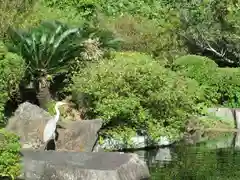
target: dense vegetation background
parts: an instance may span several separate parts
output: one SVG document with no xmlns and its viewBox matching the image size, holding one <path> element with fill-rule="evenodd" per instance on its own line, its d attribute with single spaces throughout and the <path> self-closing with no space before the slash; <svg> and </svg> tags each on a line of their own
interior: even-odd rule
<svg viewBox="0 0 240 180">
<path fill-rule="evenodd" d="M 74 103 L 74 109 L 78 111 L 82 119 L 101 117 L 105 123 L 102 132 L 103 137 L 109 136 L 122 139 L 127 139 L 134 134 L 145 135 L 155 142 L 162 134 L 174 139 L 181 136 L 186 122 L 190 116 L 204 114 L 207 107 L 221 106 L 230 107 L 238 107 L 240 94 L 240 30 L 240 8 L 238 0 L 206 0 L 202 1 L 188 0 L 117 0 L 64 0 L 60 1 L 50 0 L 14 0 L 10 2 L 6 0 L 1 0 L 0 13 L 0 113 L 0 122 L 3 127 L 18 105 L 26 100 L 36 104 L 45 109 L 51 109 L 49 104 L 57 100 L 67 99 Z M 14 174 L 9 170 L 9 175 Z"/>
</svg>

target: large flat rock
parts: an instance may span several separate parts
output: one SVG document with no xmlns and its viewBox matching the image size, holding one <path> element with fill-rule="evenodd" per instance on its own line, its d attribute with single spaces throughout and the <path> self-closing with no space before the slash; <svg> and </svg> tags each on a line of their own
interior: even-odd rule
<svg viewBox="0 0 240 180">
<path fill-rule="evenodd" d="M 136 154 L 121 154 L 117 152 L 98 152 L 94 153 L 88 152 L 67 152 L 45 151 L 38 151 L 22 150 L 23 157 L 24 169 L 25 175 L 24 180 L 146 180 L 150 177 L 148 169 L 144 161 L 140 160 Z"/>
</svg>

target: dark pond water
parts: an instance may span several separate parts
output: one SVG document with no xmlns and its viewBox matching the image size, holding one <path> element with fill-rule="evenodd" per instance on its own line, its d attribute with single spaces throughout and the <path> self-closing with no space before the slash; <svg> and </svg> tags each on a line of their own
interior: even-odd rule
<svg viewBox="0 0 240 180">
<path fill-rule="evenodd" d="M 156 150 L 146 151 L 141 151 L 135 152 L 146 161 L 149 167 L 151 174 L 151 180 L 227 180 L 236 180 L 240 179 L 240 135 L 236 134 L 228 134 L 213 140 L 207 141 L 194 146 L 190 146 L 178 145 L 174 147 L 170 148 L 164 148 Z"/>
</svg>

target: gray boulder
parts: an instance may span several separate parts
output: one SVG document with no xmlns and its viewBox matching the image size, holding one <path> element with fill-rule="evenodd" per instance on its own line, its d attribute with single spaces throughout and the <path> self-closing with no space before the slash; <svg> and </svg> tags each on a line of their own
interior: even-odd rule
<svg viewBox="0 0 240 180">
<path fill-rule="evenodd" d="M 44 147 L 43 138 L 43 136 L 42 138 L 44 128 L 48 120 L 52 118 L 50 114 L 37 106 L 27 102 L 21 104 L 15 112 L 13 117 L 10 118 L 6 127 L 6 130 L 13 132 L 19 136 L 20 136 L 20 141 L 23 148 L 39 149 L 40 148 Z"/>
<path fill-rule="evenodd" d="M 73 121 L 64 127 L 67 129 L 58 129 L 59 135 L 56 145 L 58 151 L 65 151 L 86 152 L 92 152 L 98 139 L 98 132 L 99 130 L 102 126 L 102 120 L 96 120 L 98 119 L 94 120 L 91 120 Z"/>
<path fill-rule="evenodd" d="M 150 177 L 148 169 L 144 161 L 140 160 L 136 154 L 121 154 L 117 152 L 101 152 L 96 153 L 84 152 L 79 153 L 73 152 L 40 151 L 36 152 L 26 150 L 22 152 L 23 156 L 24 170 L 24 180 L 145 180 Z"/>
<path fill-rule="evenodd" d="M 52 117 L 48 112 L 44 110 L 37 106 L 27 102 L 21 104 L 18 108 L 14 114 L 14 116 L 10 118 L 6 127 L 7 130 L 15 133 L 20 136 L 20 141 L 23 149 L 44 149 L 45 145 L 43 142 L 43 132 L 46 124 Z M 57 128 L 57 134 L 56 147 L 54 144 L 54 149 L 61 151 L 82 151 L 91 152 L 95 145 L 98 138 L 98 132 L 102 125 L 102 120 L 83 120 L 81 121 L 73 121 L 69 123 L 65 124 L 58 122 L 64 128 Z M 53 142 L 50 140 L 49 144 Z"/>
</svg>

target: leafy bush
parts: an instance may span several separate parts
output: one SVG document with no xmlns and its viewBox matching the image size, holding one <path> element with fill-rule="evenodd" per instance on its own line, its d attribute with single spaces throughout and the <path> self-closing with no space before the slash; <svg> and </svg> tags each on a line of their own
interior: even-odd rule
<svg viewBox="0 0 240 180">
<path fill-rule="evenodd" d="M 60 1 L 50 0 L 43 0 L 44 4 L 49 7 L 56 9 L 56 8 L 59 9 L 63 10 L 64 9 L 68 11 L 72 11 L 71 10 L 78 12 L 78 14 L 81 14 L 81 16 L 90 20 L 92 20 L 96 14 L 97 7 L 99 7 L 99 0 L 77 0 L 79 1 L 71 0 L 64 0 Z"/>
<path fill-rule="evenodd" d="M 26 16 L 24 20 L 20 21 L 22 22 L 18 24 L 14 24 L 16 25 L 14 26 L 18 25 L 19 28 L 23 28 L 23 29 L 31 27 L 40 25 L 41 22 L 44 21 L 48 20 L 49 21 L 57 20 L 67 24 L 71 26 L 80 26 L 85 22 L 83 17 L 79 14 L 73 9 L 70 10 L 66 9 L 60 9 L 49 7 L 48 7 L 42 3 L 38 2 L 39 3 L 36 3 L 31 12 Z"/>
<path fill-rule="evenodd" d="M 24 62 L 22 58 L 19 56 L 13 53 L 9 53 L 1 41 L 0 43 L 0 75 L 1 73 L 0 80 L 0 92 L 1 90 L 0 99 L 0 123 L 2 123 L 4 119 L 3 111 L 4 109 L 5 103 L 10 99 L 14 97 L 15 98 L 18 96 L 19 92 L 19 85 L 21 80 L 22 80 L 25 70 Z"/>
<path fill-rule="evenodd" d="M 106 59 L 98 63 L 94 63 L 90 65 L 73 78 L 73 84 L 72 86 L 73 96 L 79 103 L 85 101 L 85 107 L 87 103 L 87 114 L 90 118 L 101 117 L 104 121 L 106 130 L 105 135 L 114 133 L 115 130 L 130 129 L 135 133 L 147 135 L 153 139 L 158 138 L 162 135 L 167 136 L 171 138 L 179 136 L 188 116 L 199 110 L 195 103 L 195 101 L 200 94 L 199 89 L 196 82 L 192 80 L 184 78 L 177 73 L 163 67 L 149 56 L 143 54 L 131 52 L 117 53 L 113 59 Z M 130 134 L 125 132 L 124 137 L 127 138 Z"/>
<path fill-rule="evenodd" d="M 187 55 L 179 58 L 178 58 L 174 61 L 175 65 L 179 66 L 184 69 L 183 70 L 184 74 L 191 78 L 195 79 L 196 80 L 201 84 L 199 85 L 205 84 L 209 77 L 211 83 L 213 79 L 216 79 L 215 76 L 217 72 L 218 65 L 212 60 L 206 57 L 194 55 Z"/>
<path fill-rule="evenodd" d="M 231 107 L 238 108 L 240 105 L 240 68 L 220 68 L 218 69 L 219 75 L 219 92 L 222 94 L 221 99 L 221 104 L 226 107 Z"/>
<path fill-rule="evenodd" d="M 0 177 L 6 176 L 8 177 L 12 177 L 12 179 L 20 175 L 21 171 L 20 158 L 20 147 L 19 138 L 15 135 L 6 131 L 7 130 L 1 129 L 0 130 Z"/>
<path fill-rule="evenodd" d="M 0 13 L 0 38 L 3 38 L 9 26 L 17 23 L 23 19 L 25 18 L 25 17 L 31 9 L 35 1 L 29 0 L 23 0 L 15 1 L 17 0 L 11 1 L 5 0 L 1 0 Z"/>
<path fill-rule="evenodd" d="M 239 100 L 240 96 L 239 92 L 240 90 L 240 69 L 236 68 L 219 68 L 217 64 L 212 60 L 208 58 L 200 56 L 193 55 L 184 56 L 176 59 L 175 63 L 178 67 L 177 69 L 186 76 L 195 80 L 198 82 L 201 88 L 205 92 L 202 101 L 206 103 L 208 106 L 219 105 L 225 106 L 236 107 L 240 104 Z"/>
<path fill-rule="evenodd" d="M 124 0 L 117 1 L 95 0 L 82 0 L 78 1 L 68 0 L 63 1 L 45 0 L 43 1 L 47 6 L 55 9 L 58 8 L 62 10 L 67 9 L 75 11 L 77 10 L 77 14 L 85 18 L 85 15 L 93 14 L 93 10 L 96 16 L 88 19 L 88 21 L 96 26 L 104 27 L 113 31 L 120 37 L 124 39 L 125 43 L 122 50 L 133 51 L 138 51 L 152 54 L 155 56 L 160 56 L 160 59 L 166 58 L 167 59 L 173 59 L 176 55 L 184 53 L 182 48 L 182 43 L 178 39 L 177 33 L 180 25 L 179 13 L 167 3 L 163 1 L 150 1 L 148 2 L 144 0 L 139 1 L 133 0 L 128 1 Z"/>
<path fill-rule="evenodd" d="M 163 12 L 167 12 L 171 11 L 171 7 L 166 3 L 163 1 L 155 1 L 135 0 L 121 0 L 117 1 L 111 0 L 100 0 L 99 2 L 102 12 L 109 16 L 116 16 L 128 13 L 134 15 L 139 15 L 143 17 L 145 17 L 149 19 L 162 19 L 162 21 L 166 21 L 165 16 L 163 20 L 163 16 L 166 14 Z M 168 15 L 172 15 L 170 12 Z"/>
<path fill-rule="evenodd" d="M 183 49 L 180 49 L 181 46 L 179 41 L 177 41 L 177 34 L 174 32 L 177 28 L 178 23 L 176 19 L 170 19 L 170 21 L 176 21 L 173 23 L 169 22 L 164 22 L 164 20 L 160 23 L 158 19 L 148 19 L 145 17 L 135 15 L 126 14 L 114 18 L 112 17 L 108 17 L 103 15 L 99 16 L 99 26 L 103 27 L 110 30 L 123 40 L 122 50 L 129 51 L 134 51 L 143 52 L 151 54 L 155 56 L 159 56 L 162 58 L 172 58 L 177 54 L 182 53 Z"/>
<path fill-rule="evenodd" d="M 66 8 L 67 7 L 72 7 L 79 8 L 83 6 L 90 5 L 94 5 L 98 3 L 100 1 L 98 0 L 77 0 L 79 1 L 71 0 L 66 0 L 59 2 L 61 1 L 49 0 L 44 0 L 45 3 L 49 6 L 54 7 L 58 7 L 62 9 Z"/>
</svg>

